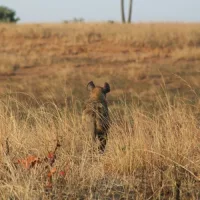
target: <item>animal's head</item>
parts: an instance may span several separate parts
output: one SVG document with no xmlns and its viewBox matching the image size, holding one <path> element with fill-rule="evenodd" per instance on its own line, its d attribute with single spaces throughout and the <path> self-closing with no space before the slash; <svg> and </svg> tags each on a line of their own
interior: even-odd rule
<svg viewBox="0 0 200 200">
<path fill-rule="evenodd" d="M 103 87 L 98 86 L 94 86 L 96 85 L 92 82 L 94 81 L 92 81 L 88 83 L 87 88 L 90 93 L 90 98 L 94 100 L 98 100 L 101 101 L 106 99 L 106 95 L 109 91 L 110 93 L 110 85 L 106 82 L 105 82 Z"/>
</svg>

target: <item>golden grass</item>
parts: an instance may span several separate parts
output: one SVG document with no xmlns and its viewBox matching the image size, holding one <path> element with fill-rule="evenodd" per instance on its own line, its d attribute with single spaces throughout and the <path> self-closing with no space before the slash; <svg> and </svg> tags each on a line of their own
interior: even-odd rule
<svg viewBox="0 0 200 200">
<path fill-rule="evenodd" d="M 200 60 L 200 48 L 198 47 L 191 48 L 187 47 L 183 49 L 178 49 L 174 51 L 173 50 L 172 56 L 175 60 L 179 60 L 194 61 Z"/>
<path fill-rule="evenodd" d="M 199 45 L 200 40 L 199 33 L 199 24 L 172 24 L 168 23 L 164 24 L 163 23 L 159 24 L 135 24 L 131 25 L 117 24 L 104 24 L 106 23 L 98 24 L 93 23 L 89 24 L 82 23 L 80 24 L 65 24 L 27 25 L 1 25 L 0 34 L 5 38 L 9 38 L 13 40 L 19 39 L 28 39 L 26 40 L 36 39 L 35 44 L 40 43 L 42 39 L 56 38 L 57 40 L 52 41 L 52 45 L 59 41 L 68 44 L 85 44 L 92 43 L 100 41 L 110 42 L 131 45 L 137 47 L 151 47 L 155 48 L 159 47 L 163 48 L 170 47 L 175 47 L 194 46 Z"/>
<path fill-rule="evenodd" d="M 122 112 L 113 105 L 110 108 L 112 124 L 109 134 L 109 139 L 105 154 L 101 155 L 93 151 L 87 135 L 82 128 L 81 117 L 79 108 L 74 104 L 72 109 L 67 107 L 63 110 L 52 103 L 51 105 L 40 105 L 39 109 L 34 109 L 15 100 L 14 98 L 8 97 L 8 100 L 1 102 L 1 122 L 0 126 L 1 136 L 1 143 L 4 144 L 7 136 L 10 148 L 8 155 L 1 153 L 1 184 L 0 189 L 1 199 L 45 199 L 58 198 L 75 199 L 81 198 L 88 199 L 149 199 L 155 199 L 159 198 L 172 199 L 176 197 L 180 191 L 181 199 L 198 199 L 200 194 L 199 192 L 200 176 L 200 162 L 199 157 L 200 149 L 199 145 L 200 139 L 199 135 L 200 131 L 197 123 L 195 109 L 179 100 L 174 104 L 169 103 L 167 99 L 157 100 L 157 104 L 159 108 L 158 112 L 148 114 L 145 110 L 135 105 L 128 105 L 123 101 L 118 105 L 123 104 Z M 45 188 L 47 180 L 48 169 L 51 168 L 48 164 L 39 164 L 29 169 L 25 169 L 19 164 L 14 164 L 19 159 L 25 158 L 29 155 L 34 155 L 38 157 L 43 158 L 51 151 L 55 148 L 57 137 L 61 145 L 56 154 L 57 157 L 54 166 L 58 170 L 53 176 L 52 187 L 50 191 L 45 194 Z M 58 172 L 64 170 L 66 174 L 62 177 Z"/>
<path fill-rule="evenodd" d="M 138 24 L 128 25 L 103 23 L 101 24 L 86 24 L 0 25 L 0 36 L 1 40 L 0 53 L 0 116 L 1 148 L 0 193 L 1 199 L 168 199 L 199 199 L 200 177 L 200 145 L 199 129 L 200 63 L 199 47 L 200 43 L 200 24 Z M 111 85 L 111 92 L 107 95 L 112 123 L 105 154 L 101 155 L 92 150 L 87 134 L 83 129 L 81 119 L 83 104 L 88 95 L 85 86 L 91 80 L 100 85 L 106 81 Z M 43 162 L 27 170 L 16 161 L 27 158 L 31 154 L 41 159 Z M 56 153 L 57 158 L 53 166 L 43 160 L 49 153 L 55 149 L 57 138 L 60 142 L 61 146 Z M 46 189 L 48 179 L 47 175 L 55 166 L 57 170 L 53 175 L 52 188 Z M 8 137 L 9 153 L 6 143 Z M 59 173 L 64 170 L 64 175 Z"/>
</svg>

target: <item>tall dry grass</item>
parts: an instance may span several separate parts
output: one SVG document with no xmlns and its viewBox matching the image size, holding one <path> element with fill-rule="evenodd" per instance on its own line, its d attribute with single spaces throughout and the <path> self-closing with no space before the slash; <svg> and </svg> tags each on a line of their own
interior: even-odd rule
<svg viewBox="0 0 200 200">
<path fill-rule="evenodd" d="M 163 99 L 157 99 L 155 109 L 151 112 L 134 104 L 128 104 L 123 100 L 119 100 L 118 104 L 110 105 L 110 113 L 112 122 L 105 154 L 101 155 L 94 151 L 87 135 L 82 128 L 81 115 L 81 110 L 79 106 L 79 102 L 74 102 L 73 106 L 61 109 L 52 102 L 47 104 L 41 105 L 37 108 L 31 106 L 25 103 L 18 102 L 15 98 L 9 96 L 5 99 L 2 99 L 0 108 L 1 112 L 0 126 L 2 149 L 1 148 L 0 187 L 0 193 L 1 199 L 87 199 L 191 199 L 195 200 L 200 198 L 200 161 L 199 157 L 200 149 L 200 130 L 196 116 L 200 108 L 186 104 L 183 100 L 179 99 L 171 102 L 168 96 Z M 53 176 L 52 187 L 47 190 L 47 178 L 48 170 L 52 168 L 48 163 L 40 163 L 29 169 L 23 167 L 16 161 L 25 158 L 29 155 L 33 155 L 42 159 L 51 151 L 55 148 L 56 140 L 60 140 L 60 146 L 56 153 L 56 160 L 53 166 L 58 170 Z M 7 148 L 5 144 L 6 138 L 8 138 L 9 150 L 6 155 Z M 64 175 L 58 172 L 64 171 Z"/>
<path fill-rule="evenodd" d="M 41 43 L 43 39 L 47 40 L 53 38 L 51 46 L 55 44 L 59 41 L 61 41 L 65 44 L 71 45 L 78 44 L 87 44 L 101 41 L 114 43 L 117 44 L 124 44 L 136 47 L 164 48 L 170 47 L 199 46 L 200 42 L 199 29 L 200 24 L 184 23 L 150 23 L 146 24 L 141 23 L 137 24 L 125 24 L 87 23 L 82 23 L 76 24 L 42 24 L 12 25 L 0 25 L 0 36 L 6 39 L 10 38 L 13 42 L 17 42 L 19 43 L 23 40 L 27 40 L 26 44 L 27 46 L 32 45 L 30 41 L 33 39 L 35 40 L 35 45 L 39 44 L 41 45 L 44 43 Z"/>
<path fill-rule="evenodd" d="M 200 158 L 199 101 L 200 92 L 199 87 L 199 24 L 136 24 L 132 25 L 110 24 L 7 25 L 0 24 L 0 78 L 1 82 L 0 93 L 0 134 L 1 142 L 0 173 L 0 199 L 119 199 L 200 199 Z M 112 122 L 105 154 L 100 155 L 93 149 L 87 135 L 84 131 L 81 120 L 82 105 L 87 94 L 84 87 L 89 80 L 93 80 L 99 84 L 106 81 L 111 84 L 111 92 L 108 97 L 111 118 Z M 46 158 L 49 153 L 55 150 L 58 140 L 61 146 L 56 150 L 56 159 L 52 167 Z M 33 155 L 36 160 L 28 167 L 21 162 Z M 51 177 L 52 186 L 48 184 Z"/>
</svg>

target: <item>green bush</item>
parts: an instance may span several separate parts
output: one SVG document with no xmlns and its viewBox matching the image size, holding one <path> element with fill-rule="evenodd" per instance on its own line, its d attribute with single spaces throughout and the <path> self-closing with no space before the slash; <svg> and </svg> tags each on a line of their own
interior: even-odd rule
<svg viewBox="0 0 200 200">
<path fill-rule="evenodd" d="M 0 22 L 16 23 L 21 19 L 17 18 L 16 17 L 16 12 L 13 10 L 9 8 L 4 6 L 0 6 Z"/>
</svg>

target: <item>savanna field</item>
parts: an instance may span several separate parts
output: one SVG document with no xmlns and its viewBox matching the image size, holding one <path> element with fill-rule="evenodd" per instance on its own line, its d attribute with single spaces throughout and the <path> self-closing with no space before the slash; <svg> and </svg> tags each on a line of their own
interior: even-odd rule
<svg viewBox="0 0 200 200">
<path fill-rule="evenodd" d="M 83 23 L 11 25 L 0 24 L 0 155 L 0 200 L 61 200 L 65 199 L 96 200 L 117 200 L 121 199 L 142 200 L 200 200 L 200 24 L 172 24 L 168 23 L 152 24 L 136 24 L 130 25 L 106 23 L 91 24 Z M 81 115 L 84 103 L 88 99 L 87 83 L 92 80 L 97 85 L 103 86 L 104 82 L 109 82 L 111 89 L 107 96 L 111 122 L 106 150 L 104 155 L 94 151 L 82 124 Z"/>
</svg>

